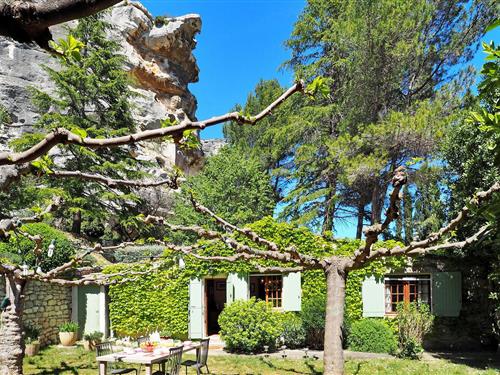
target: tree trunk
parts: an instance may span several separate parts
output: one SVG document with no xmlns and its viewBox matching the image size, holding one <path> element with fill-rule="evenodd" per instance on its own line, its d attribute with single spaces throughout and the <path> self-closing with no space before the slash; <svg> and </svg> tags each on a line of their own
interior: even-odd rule
<svg viewBox="0 0 500 375">
<path fill-rule="evenodd" d="M 325 205 L 324 218 L 322 228 L 322 235 L 325 235 L 329 231 L 333 231 L 334 222 L 335 208 L 336 199 L 335 198 L 336 192 L 335 181 L 332 182 L 334 183 L 330 182 L 330 191 L 327 196 L 325 200 Z"/>
<path fill-rule="evenodd" d="M 6 292 L 11 304 L 1 314 L 0 341 L 0 375 L 23 375 L 24 344 L 22 323 L 23 299 L 23 294 L 25 281 L 16 279 L 12 276 L 6 276 Z"/>
<path fill-rule="evenodd" d="M 356 237 L 356 239 L 361 239 L 362 235 L 364 220 L 365 213 L 365 209 L 364 204 L 360 202 L 358 206 L 357 226 Z"/>
<path fill-rule="evenodd" d="M 326 306 L 325 329 L 324 352 L 324 375 L 342 375 L 344 371 L 343 334 L 342 330 L 344 317 L 345 291 L 346 283 L 346 274 L 343 266 L 335 265 L 335 264 L 325 271 L 327 280 L 327 297 Z"/>
<path fill-rule="evenodd" d="M 78 210 L 74 212 L 73 216 L 73 220 L 71 232 L 76 234 L 80 234 L 81 232 L 81 212 L 82 211 Z"/>
</svg>

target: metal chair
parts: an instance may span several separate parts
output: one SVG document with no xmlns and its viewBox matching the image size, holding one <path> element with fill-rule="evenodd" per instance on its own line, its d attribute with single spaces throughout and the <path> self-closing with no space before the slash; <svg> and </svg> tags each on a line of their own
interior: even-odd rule
<svg viewBox="0 0 500 375">
<path fill-rule="evenodd" d="M 161 364 L 162 370 L 156 371 L 151 375 L 179 375 L 180 369 L 182 365 L 181 364 L 183 350 L 183 346 L 178 346 L 180 347 L 171 348 L 169 353 L 169 357 Z"/>
<path fill-rule="evenodd" d="M 104 343 L 96 344 L 96 353 L 98 357 L 100 356 L 109 355 L 114 353 L 113 351 L 111 342 L 102 342 Z M 108 362 L 107 364 L 110 368 L 110 373 L 113 375 L 117 375 L 126 374 L 131 372 L 135 372 L 138 375 L 138 370 L 134 368 L 120 368 L 115 366 L 117 365 L 113 362 Z"/>
<path fill-rule="evenodd" d="M 207 363 L 209 347 L 210 338 L 200 340 L 200 350 L 197 351 L 197 357 L 196 361 L 191 360 L 187 360 L 181 363 L 182 366 L 186 366 L 186 375 L 187 373 L 188 367 L 192 367 L 196 369 L 198 375 L 202 373 L 202 368 L 206 368 L 208 375 L 210 372 Z"/>
</svg>

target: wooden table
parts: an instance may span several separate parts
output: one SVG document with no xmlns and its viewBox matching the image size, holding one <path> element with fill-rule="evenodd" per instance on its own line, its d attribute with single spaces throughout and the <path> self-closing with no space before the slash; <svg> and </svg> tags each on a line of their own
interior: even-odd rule
<svg viewBox="0 0 500 375">
<path fill-rule="evenodd" d="M 124 352 L 119 352 L 107 355 L 97 357 L 96 359 L 99 367 L 99 375 L 106 375 L 107 365 L 108 362 L 116 362 L 123 363 L 140 364 L 145 366 L 146 375 L 152 375 L 153 364 L 158 364 L 165 361 L 169 356 L 168 348 L 163 348 L 166 353 L 157 353 L 137 352 L 133 354 L 128 354 Z M 186 352 L 196 350 L 197 356 L 201 346 L 200 343 L 192 343 L 183 346 L 183 352 Z"/>
</svg>

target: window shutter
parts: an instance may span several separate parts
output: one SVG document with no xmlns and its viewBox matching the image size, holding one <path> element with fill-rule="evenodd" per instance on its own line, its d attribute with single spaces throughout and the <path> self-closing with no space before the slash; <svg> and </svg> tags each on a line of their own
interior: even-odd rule
<svg viewBox="0 0 500 375">
<path fill-rule="evenodd" d="M 372 276 L 363 280 L 362 289 L 363 317 L 384 317 L 385 313 L 384 279 L 376 280 L 374 276 Z"/>
<path fill-rule="evenodd" d="M 432 312 L 434 315 L 446 317 L 458 317 L 460 314 L 462 298 L 462 293 L 461 289 L 462 281 L 460 272 L 437 272 L 432 274 Z"/>
<path fill-rule="evenodd" d="M 203 281 L 198 278 L 190 280 L 189 289 L 189 298 L 190 302 L 189 307 L 189 338 L 196 339 L 203 338 L 204 310 L 203 285 Z"/>
<path fill-rule="evenodd" d="M 283 311 L 301 311 L 301 276 L 300 272 L 291 272 L 293 273 L 284 274 L 283 277 L 282 303 Z"/>
<path fill-rule="evenodd" d="M 236 300 L 249 300 L 248 274 L 242 274 L 230 273 L 227 278 L 226 284 L 227 290 L 227 302 L 228 304 Z"/>
</svg>

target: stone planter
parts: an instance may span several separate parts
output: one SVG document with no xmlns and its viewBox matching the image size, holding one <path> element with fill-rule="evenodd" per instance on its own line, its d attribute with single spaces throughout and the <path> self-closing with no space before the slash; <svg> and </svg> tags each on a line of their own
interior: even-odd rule
<svg viewBox="0 0 500 375">
<path fill-rule="evenodd" d="M 29 344 L 26 344 L 25 349 L 25 355 L 29 357 L 30 357 L 34 356 L 38 354 L 40 348 L 40 344 L 37 342 L 33 342 Z"/>
<path fill-rule="evenodd" d="M 77 340 L 77 332 L 60 332 L 59 335 L 60 340 L 62 345 L 65 346 L 74 346 Z"/>
</svg>

